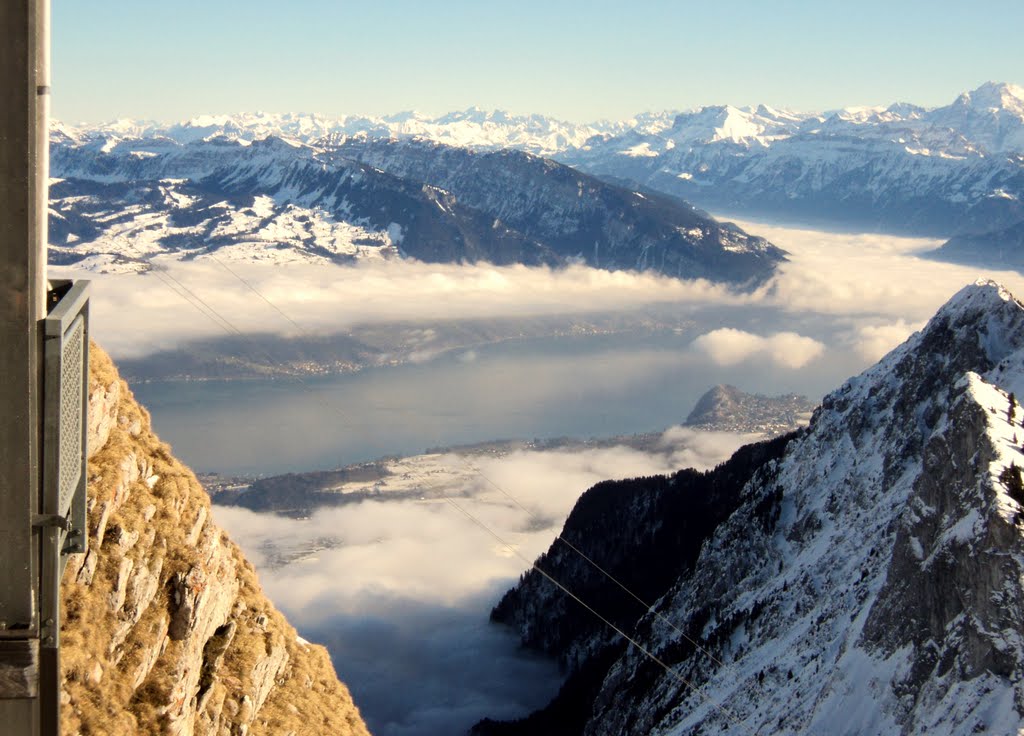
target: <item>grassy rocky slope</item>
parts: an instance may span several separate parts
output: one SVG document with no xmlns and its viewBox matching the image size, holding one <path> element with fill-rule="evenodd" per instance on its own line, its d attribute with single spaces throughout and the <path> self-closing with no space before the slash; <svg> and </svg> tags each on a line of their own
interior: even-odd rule
<svg viewBox="0 0 1024 736">
<path fill-rule="evenodd" d="M 90 362 L 89 552 L 72 558 L 64 575 L 62 608 L 63 732 L 86 735 L 154 734 L 234 736 L 238 735 L 369 734 L 345 686 L 338 680 L 325 648 L 304 642 L 261 591 L 254 569 L 237 546 L 211 520 L 209 498 L 195 477 L 152 432 L 148 414 L 134 400 L 109 358 L 94 346 Z"/>
</svg>

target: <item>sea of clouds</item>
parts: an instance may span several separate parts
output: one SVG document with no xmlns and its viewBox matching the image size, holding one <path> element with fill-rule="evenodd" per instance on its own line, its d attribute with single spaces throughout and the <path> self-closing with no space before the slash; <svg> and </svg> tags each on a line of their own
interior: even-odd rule
<svg viewBox="0 0 1024 736">
<path fill-rule="evenodd" d="M 656 305 L 675 305 L 682 309 L 718 307 L 763 309 L 788 314 L 793 320 L 810 316 L 828 317 L 834 326 L 831 340 L 810 342 L 794 331 L 767 324 L 758 333 L 734 324 L 708 324 L 709 336 L 694 347 L 722 363 L 758 356 L 798 368 L 832 346 L 852 349 L 872 362 L 904 339 L 960 288 L 982 276 L 998 279 L 1013 291 L 1024 294 L 1024 279 L 1016 272 L 999 272 L 919 258 L 918 254 L 937 247 L 937 240 L 872 234 L 840 234 L 746 222 L 744 228 L 764 236 L 791 254 L 775 278 L 753 293 L 743 293 L 702 280 L 682 281 L 649 274 L 603 271 L 578 265 L 558 270 L 520 266 L 429 264 L 410 261 L 370 261 L 351 266 L 240 263 L 202 257 L 190 262 L 156 259 L 164 274 L 88 274 L 97 283 L 93 301 L 94 335 L 116 357 L 138 356 L 190 340 L 233 331 L 330 334 L 359 325 L 398 321 L 427 323 L 449 319 L 594 313 Z M 206 306 L 227 320 L 229 326 L 202 313 Z M 53 276 L 75 273 L 63 268 L 52 268 Z"/>
<path fill-rule="evenodd" d="M 536 557 L 550 545 L 581 492 L 603 479 L 669 473 L 681 467 L 709 468 L 722 461 L 751 437 L 672 427 L 649 454 L 623 446 L 580 451 L 518 451 L 502 457 L 446 458 L 453 472 L 460 473 L 468 461 L 480 472 L 449 492 L 450 502 L 436 498 L 411 501 L 371 501 L 318 511 L 309 519 L 298 520 L 226 507 L 215 507 L 214 517 L 242 547 L 259 571 L 265 591 L 307 638 L 328 645 L 340 677 L 348 683 L 374 734 L 390 736 L 463 733 L 481 718 L 516 718 L 544 705 L 556 692 L 561 680 L 555 664 L 519 649 L 516 633 L 488 623 L 488 611 Z M 313 551 L 284 566 L 272 566 L 283 539 L 291 549 L 307 544 Z M 441 478 L 422 476 L 425 487 L 443 483 Z"/>
</svg>

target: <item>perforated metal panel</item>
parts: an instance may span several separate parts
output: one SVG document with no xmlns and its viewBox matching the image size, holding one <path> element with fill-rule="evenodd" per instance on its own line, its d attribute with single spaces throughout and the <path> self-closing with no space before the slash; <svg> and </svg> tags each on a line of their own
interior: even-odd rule
<svg viewBox="0 0 1024 736">
<path fill-rule="evenodd" d="M 47 297 L 49 308 L 44 324 L 43 439 L 42 443 L 43 479 L 41 507 L 33 522 L 40 532 L 39 636 L 40 644 L 41 680 L 51 678 L 43 690 L 59 694 L 60 602 L 60 583 L 69 554 L 86 552 L 86 488 L 88 372 L 89 281 L 51 281 Z M 59 701 L 49 703 L 51 710 L 59 710 Z"/>
<path fill-rule="evenodd" d="M 60 415 L 58 481 L 59 514 L 64 516 L 68 514 L 74 495 L 78 488 L 83 470 L 83 416 L 85 409 L 82 401 L 85 370 L 84 361 L 86 352 L 85 318 L 80 314 L 75 319 L 62 340 L 60 383 Z"/>
<path fill-rule="evenodd" d="M 50 308 L 45 320 L 44 381 L 43 500 L 41 511 L 47 525 L 57 525 L 58 555 L 84 551 L 85 541 L 87 396 L 89 311 L 88 300 L 90 285 L 88 281 L 53 281 L 48 296 Z"/>
</svg>

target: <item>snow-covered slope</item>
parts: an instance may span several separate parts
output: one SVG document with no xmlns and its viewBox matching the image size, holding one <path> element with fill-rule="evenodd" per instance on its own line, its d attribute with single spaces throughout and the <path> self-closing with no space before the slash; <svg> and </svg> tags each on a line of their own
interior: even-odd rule
<svg viewBox="0 0 1024 736">
<path fill-rule="evenodd" d="M 686 198 L 701 207 L 874 229 L 950 236 L 971 219 L 972 208 L 996 196 L 995 205 L 1011 206 L 1011 199 L 1024 193 L 1024 89 L 1012 84 L 989 83 L 934 111 L 900 102 L 885 108 L 849 108 L 822 115 L 781 112 L 765 108 L 709 108 L 679 116 L 670 129 L 594 137 L 586 146 L 559 154 L 562 160 L 598 175 L 628 179 Z M 1006 224 L 1020 217 L 987 203 L 986 217 Z"/>
<path fill-rule="evenodd" d="M 579 262 L 609 270 L 653 270 L 669 276 L 754 285 L 769 278 L 784 254 L 766 241 L 716 221 L 675 198 L 643 194 L 607 183 L 546 159 L 515 151 L 485 153 L 431 143 L 379 144 L 381 155 L 371 156 L 366 142 L 327 138 L 315 145 L 275 137 L 247 140 L 216 135 L 181 143 L 167 137 L 118 138 L 97 133 L 76 137 L 56 135 L 51 157 L 51 236 L 51 261 L 105 270 L 142 269 L 163 258 L 202 258 L 212 254 L 229 258 L 280 263 L 289 261 L 346 262 L 361 258 L 411 257 L 428 262 L 474 262 L 558 266 Z"/>
<path fill-rule="evenodd" d="M 632 617 L 613 616 L 666 669 L 601 625 L 590 625 L 581 637 L 560 623 L 565 616 L 585 614 L 535 572 L 528 573 L 495 614 L 519 627 L 526 642 L 538 645 L 537 632 L 563 632 L 543 648 L 564 658 L 579 686 L 566 711 L 581 714 L 578 728 L 562 731 L 591 734 L 802 733 L 855 734 L 1018 734 L 1024 723 L 1024 512 L 1024 487 L 1015 468 L 1024 464 L 1022 409 L 1010 395 L 1024 395 L 1024 307 L 995 283 L 981 282 L 961 290 L 916 334 L 875 366 L 826 397 L 807 430 L 738 478 L 741 486 L 718 492 L 733 500 L 723 521 L 694 530 L 690 512 L 658 520 L 657 526 L 675 528 L 700 550 L 648 610 L 634 607 Z M 584 495 L 562 532 L 642 591 L 650 569 L 616 566 L 617 558 L 674 561 L 681 555 L 657 555 L 643 526 L 634 529 L 635 504 L 599 486 Z M 557 541 L 538 565 L 601 608 L 610 584 Z M 654 500 L 686 492 L 686 478 L 649 481 Z M 620 533 L 595 545 L 592 533 L 611 518 Z M 586 513 L 595 494 L 606 498 L 600 514 Z M 721 486 L 725 465 L 702 482 Z M 486 723 L 480 733 L 518 733 L 494 729 Z M 695 496 L 692 513 L 706 517 Z"/>
<path fill-rule="evenodd" d="M 357 150 L 388 145 L 393 153 L 408 146 L 410 157 L 420 156 L 427 141 L 479 153 L 513 149 L 550 158 L 633 190 L 644 188 L 676 196 L 709 210 L 838 226 L 945 237 L 1001 231 L 1024 220 L 1024 87 L 991 82 L 957 97 L 950 105 L 932 109 L 901 102 L 885 107 L 852 107 L 820 114 L 757 107 L 709 106 L 686 112 L 645 113 L 623 121 L 574 124 L 539 115 L 520 116 L 474 108 L 433 118 L 412 112 L 380 117 L 261 113 L 205 116 L 172 125 L 126 120 L 95 126 L 53 125 L 56 167 L 65 177 L 85 168 L 102 177 L 91 157 L 132 156 L 139 175 L 159 165 L 165 177 L 191 175 L 221 164 L 210 152 L 218 145 L 222 154 L 271 137 L 316 150 Z"/>
</svg>

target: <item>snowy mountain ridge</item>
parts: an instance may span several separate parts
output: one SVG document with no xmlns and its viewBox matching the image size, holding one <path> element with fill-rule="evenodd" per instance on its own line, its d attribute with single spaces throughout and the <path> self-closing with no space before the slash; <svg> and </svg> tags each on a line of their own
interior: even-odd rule
<svg viewBox="0 0 1024 736">
<path fill-rule="evenodd" d="M 628 124 L 603 122 L 584 124 L 571 123 L 540 115 L 515 116 L 501 110 L 485 111 L 475 107 L 462 111 L 452 112 L 433 118 L 414 112 L 375 117 L 371 116 L 346 115 L 335 117 L 304 113 L 249 113 L 202 115 L 174 124 L 126 119 L 95 125 L 52 122 L 51 133 L 56 141 L 81 144 L 91 140 L 121 141 L 165 138 L 179 144 L 221 137 L 246 143 L 273 137 L 312 143 L 325 138 L 344 139 L 348 137 L 397 139 L 402 138 L 423 138 L 446 144 L 488 150 L 516 148 L 540 155 L 550 155 L 567 149 L 580 147 L 594 135 L 623 129 Z"/>
<path fill-rule="evenodd" d="M 696 540 L 700 552 L 658 596 L 650 611 L 637 610 L 627 631 L 673 670 L 670 674 L 606 630 L 574 635 L 564 622 L 573 620 L 560 593 L 532 571 L 494 612 L 537 647 L 537 631 L 564 632 L 541 646 L 570 665 L 570 682 L 592 684 L 584 704 L 564 711 L 582 713 L 580 727 L 564 733 L 613 734 L 779 733 L 882 734 L 1017 734 L 1024 719 L 1024 531 L 1024 489 L 1017 468 L 1023 463 L 1021 409 L 1009 396 L 1024 391 L 1024 307 L 997 284 L 981 281 L 957 293 L 923 329 L 873 367 L 825 398 L 806 431 L 739 473 L 725 465 L 699 480 L 685 474 L 649 481 L 653 500 L 688 493 L 693 482 L 717 484 L 731 508 L 721 523 L 710 518 Z M 652 549 L 642 506 L 599 486 L 585 494 L 562 531 L 608 570 L 620 559 L 665 559 Z M 537 564 L 586 600 L 605 601 L 602 581 L 557 543 Z M 619 538 L 591 543 L 604 517 L 616 519 Z M 624 582 L 642 586 L 646 572 L 625 567 Z M 478 733 L 525 733 L 529 730 L 487 730 L 494 724 L 481 724 Z M 666 522 L 669 526 L 693 523 L 685 513 Z M 604 513 L 595 515 L 592 505 L 604 493 Z M 686 502 L 697 515 L 699 494 Z M 724 481 L 738 477 L 739 489 Z"/>
<path fill-rule="evenodd" d="M 599 180 L 548 159 L 509 149 L 489 153 L 419 141 L 395 148 L 390 140 L 376 141 L 370 149 L 357 139 L 313 145 L 275 136 L 247 141 L 218 135 L 180 143 L 167 137 L 125 138 L 99 136 L 61 137 L 51 145 L 50 262 L 97 270 L 145 270 L 164 259 L 195 259 L 217 254 L 226 258 L 268 262 L 351 263 L 361 259 L 410 257 L 424 262 L 516 264 L 556 267 L 579 263 L 609 270 L 653 271 L 676 278 L 705 278 L 746 287 L 766 281 L 785 255 L 777 247 L 728 223 L 721 223 L 678 199 L 652 193 L 648 195 Z"/>
<path fill-rule="evenodd" d="M 944 106 L 932 110 L 900 102 L 885 108 L 850 108 L 820 115 L 778 113 L 766 109 L 749 112 L 726 108 L 710 108 L 677 117 L 671 128 L 656 132 L 633 131 L 591 139 L 585 147 L 559 154 L 560 159 L 596 175 L 631 181 L 684 198 L 708 209 L 819 224 L 949 237 L 960 231 L 982 232 L 1005 227 L 1024 219 L 1024 103 L 1020 86 L 988 83 Z"/>
<path fill-rule="evenodd" d="M 710 105 L 687 111 L 646 112 L 624 120 L 575 123 L 540 114 L 514 115 L 502 110 L 485 110 L 475 107 L 431 117 L 414 111 L 382 116 L 343 115 L 327 116 L 314 113 L 246 113 L 202 115 L 177 123 L 124 119 L 99 124 L 51 122 L 51 134 L 55 140 L 81 143 L 91 139 L 122 140 L 165 138 L 181 144 L 216 137 L 248 142 L 273 136 L 311 143 L 328 136 L 354 136 L 391 139 L 422 138 L 441 143 L 480 149 L 516 148 L 548 157 L 577 149 L 588 150 L 607 141 L 655 138 L 673 145 L 725 142 L 762 148 L 805 132 L 852 132 L 885 138 L 902 132 L 933 143 L 985 154 L 1024 152 L 1024 87 L 1010 83 L 987 82 L 977 89 L 960 94 L 950 105 L 930 109 L 899 101 L 886 107 L 848 107 L 821 113 L 779 109 L 762 104 L 752 106 Z M 939 155 L 938 151 L 916 149 L 916 155 Z M 629 148 L 618 148 L 626 156 Z"/>
<path fill-rule="evenodd" d="M 1024 88 L 1013 84 L 989 82 L 933 110 L 901 101 L 885 107 L 850 107 L 823 113 L 798 112 L 767 107 L 706 106 L 691 111 L 643 113 L 627 120 L 572 123 L 541 115 L 517 115 L 474 108 L 435 117 L 410 112 L 381 117 L 259 113 L 203 116 L 174 125 L 126 120 L 106 124 L 75 126 L 53 123 L 53 144 L 94 152 L 133 151 L 140 158 L 167 150 L 170 145 L 220 141 L 247 145 L 271 136 L 324 150 L 383 142 L 416 146 L 428 141 L 479 152 L 513 149 L 551 158 L 598 177 L 677 196 L 708 210 L 820 224 L 948 237 L 961 232 L 990 232 L 1024 220 Z"/>
</svg>

